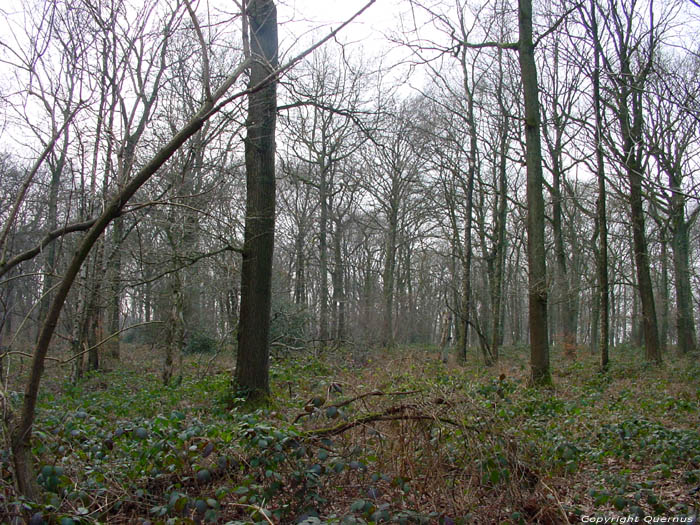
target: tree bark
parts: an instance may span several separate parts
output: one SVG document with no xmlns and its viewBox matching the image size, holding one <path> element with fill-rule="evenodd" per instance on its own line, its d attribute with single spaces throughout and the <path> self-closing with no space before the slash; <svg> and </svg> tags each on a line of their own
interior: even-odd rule
<svg viewBox="0 0 700 525">
<path fill-rule="evenodd" d="M 343 227 L 341 219 L 336 219 L 335 222 L 333 242 L 334 266 L 332 275 L 333 293 L 333 316 L 334 320 L 333 329 L 333 338 L 338 342 L 342 341 L 345 336 L 344 302 L 345 304 L 344 276 L 345 268 L 343 263 L 342 250 Z"/>
<path fill-rule="evenodd" d="M 235 379 L 236 386 L 251 400 L 262 400 L 269 394 L 269 343 L 272 265 L 274 244 L 275 206 L 275 133 L 277 106 L 276 97 L 276 80 L 270 80 L 249 95 L 249 102 L 245 151 L 247 193 L 245 227 L 241 279 L 241 300 L 236 372 Z M 276 8 L 272 0 L 252 0 L 248 6 L 247 13 L 250 31 L 250 49 L 252 60 L 249 84 L 252 89 L 265 82 L 278 65 L 278 41 Z"/>
<path fill-rule="evenodd" d="M 658 285 L 658 301 L 659 317 L 658 321 L 659 325 L 659 340 L 661 349 L 665 351 L 668 347 L 669 331 L 669 320 L 670 316 L 669 307 L 669 264 L 667 235 L 665 227 L 660 239 L 661 247 L 660 261 L 661 267 L 661 281 Z"/>
<path fill-rule="evenodd" d="M 642 180 L 641 167 L 635 160 L 636 155 L 633 151 L 633 138 L 628 134 L 624 141 L 627 160 L 626 165 L 630 188 L 630 196 L 629 196 L 634 256 L 636 268 L 639 297 L 641 304 L 642 323 L 645 351 L 645 358 L 650 361 L 661 363 L 660 343 L 656 310 L 649 261 L 642 196 Z"/>
<path fill-rule="evenodd" d="M 503 342 L 503 291 L 507 238 L 506 233 L 508 192 L 507 181 L 507 168 L 509 119 L 503 98 L 503 79 L 504 81 L 502 52 L 499 48 L 498 52 L 499 74 L 499 80 L 496 86 L 496 94 L 500 111 L 498 164 L 497 168 L 498 174 L 498 203 L 494 219 L 495 225 L 494 230 L 495 236 L 493 250 L 493 279 L 491 283 L 492 322 L 491 337 L 491 353 L 494 360 L 498 360 L 499 354 L 499 349 Z"/>
<path fill-rule="evenodd" d="M 300 226 L 295 238 L 295 278 L 294 301 L 295 305 L 300 306 L 306 306 L 306 283 L 305 260 L 305 255 L 304 251 L 305 247 L 305 234 Z"/>
<path fill-rule="evenodd" d="M 394 288 L 396 261 L 397 221 L 398 210 L 392 204 L 385 244 L 385 257 L 383 273 L 383 294 L 384 306 L 382 336 L 382 345 L 387 348 L 392 348 L 394 344 L 393 310 L 394 306 Z"/>
<path fill-rule="evenodd" d="M 639 297 L 641 302 L 643 334 L 646 360 L 661 363 L 660 341 L 646 235 L 643 199 L 643 188 L 642 135 L 644 115 L 643 108 L 643 88 L 653 60 L 654 33 L 653 29 L 648 33 L 652 39 L 647 50 L 648 56 L 644 58 L 633 56 L 635 48 L 630 48 L 628 35 L 624 33 L 624 28 L 618 28 L 617 44 L 620 69 L 617 79 L 617 116 L 620 126 L 622 145 L 622 160 L 629 184 L 629 201 L 632 232 L 632 246 L 636 268 Z M 632 73 L 632 64 L 642 60 L 641 69 L 638 73 Z M 625 13 L 626 20 L 630 20 L 633 13 Z"/>
<path fill-rule="evenodd" d="M 690 280 L 690 263 L 689 224 L 685 217 L 685 201 L 680 189 L 677 177 L 670 177 L 673 194 L 671 205 L 672 243 L 674 274 L 674 286 L 676 293 L 678 345 L 681 353 L 696 351 L 697 343 L 693 311 L 692 294 Z"/>
<path fill-rule="evenodd" d="M 527 179 L 527 202 L 528 206 L 527 219 L 529 286 L 529 320 L 531 355 L 531 380 L 534 385 L 542 386 L 552 384 L 549 365 L 549 349 L 547 311 L 547 290 L 544 225 L 545 210 L 542 190 L 543 186 L 542 157 L 540 130 L 540 113 L 538 95 L 538 83 L 532 34 L 532 0 L 519 0 L 519 60 L 522 78 L 525 107 L 526 157 Z"/>
<path fill-rule="evenodd" d="M 108 263 L 108 274 L 110 277 L 110 295 L 108 300 L 107 317 L 107 330 L 109 334 L 114 334 L 118 332 L 120 328 L 121 283 L 120 283 L 122 264 L 120 246 L 122 240 L 123 230 L 123 222 L 121 218 L 116 218 L 113 224 L 111 248 L 112 246 L 112 251 L 110 259 Z M 109 345 L 108 350 L 111 357 L 118 360 L 120 356 L 120 336 L 117 335 L 108 342 Z"/>
<path fill-rule="evenodd" d="M 324 156 L 321 156 L 320 164 L 320 176 L 319 187 L 320 209 L 319 240 L 320 275 L 319 336 L 321 346 L 324 346 L 329 338 L 328 332 L 329 328 L 329 305 L 328 262 L 328 241 L 327 243 L 329 206 L 328 205 L 328 194 L 327 165 L 326 167 Z"/>
<path fill-rule="evenodd" d="M 596 7 L 596 0 L 591 0 L 591 30 L 593 34 L 594 47 L 593 95 L 595 118 L 596 157 L 596 173 L 598 189 L 598 194 L 596 202 L 596 226 L 598 231 L 599 241 L 597 264 L 598 298 L 597 318 L 599 328 L 598 341 L 601 369 L 607 371 L 609 363 L 610 319 L 610 292 L 608 268 L 608 241 L 607 202 L 605 172 L 605 163 L 603 147 L 603 129 L 600 84 L 600 56 L 601 52 L 598 34 Z"/>
</svg>

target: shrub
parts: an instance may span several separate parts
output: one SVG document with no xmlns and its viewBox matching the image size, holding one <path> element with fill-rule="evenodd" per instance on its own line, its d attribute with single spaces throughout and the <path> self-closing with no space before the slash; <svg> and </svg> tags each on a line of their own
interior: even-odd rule
<svg viewBox="0 0 700 525">
<path fill-rule="evenodd" d="M 184 350 L 185 354 L 192 354 L 215 353 L 217 346 L 217 340 L 202 332 L 195 331 L 190 334 L 187 340 Z"/>
</svg>

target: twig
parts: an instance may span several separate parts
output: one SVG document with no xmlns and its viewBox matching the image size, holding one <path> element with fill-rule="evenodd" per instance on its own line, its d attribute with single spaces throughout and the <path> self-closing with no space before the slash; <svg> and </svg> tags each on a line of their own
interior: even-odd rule
<svg viewBox="0 0 700 525">
<path fill-rule="evenodd" d="M 274 524 L 267 515 L 266 510 L 261 507 L 255 505 L 249 504 L 234 503 L 230 503 L 231 505 L 239 507 L 250 508 L 257 510 L 265 519 L 266 521 L 272 525 L 274 525 Z"/>
<path fill-rule="evenodd" d="M 570 525 L 571 522 L 569 521 L 568 516 L 565 510 L 564 509 L 562 504 L 558 497 L 557 493 L 544 482 L 545 481 L 540 480 L 540 482 L 553 496 L 563 516 L 566 521 L 566 523 Z"/>
</svg>

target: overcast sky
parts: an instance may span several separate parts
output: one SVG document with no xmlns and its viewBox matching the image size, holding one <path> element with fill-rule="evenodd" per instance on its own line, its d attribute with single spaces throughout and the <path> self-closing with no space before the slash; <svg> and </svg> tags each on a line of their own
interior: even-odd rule
<svg viewBox="0 0 700 525">
<path fill-rule="evenodd" d="M 301 37 L 304 44 L 308 44 L 312 34 L 315 41 L 350 18 L 366 4 L 368 0 L 279 0 L 278 5 L 278 17 L 280 24 L 280 41 L 282 50 L 288 49 L 297 38 Z M 409 3 L 405 0 L 378 0 L 338 34 L 338 41 L 362 49 L 363 54 L 386 56 L 388 48 L 392 47 L 386 37 L 398 30 L 401 13 L 406 13 Z"/>
</svg>

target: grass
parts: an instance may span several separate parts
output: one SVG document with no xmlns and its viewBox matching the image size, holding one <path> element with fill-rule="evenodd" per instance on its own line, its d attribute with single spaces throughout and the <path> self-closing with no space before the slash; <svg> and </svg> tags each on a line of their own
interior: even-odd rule
<svg viewBox="0 0 700 525">
<path fill-rule="evenodd" d="M 507 349 L 496 366 L 485 369 L 474 355 L 465 363 L 442 364 L 435 348 L 407 348 L 362 354 L 336 351 L 317 357 L 299 354 L 273 360 L 271 375 L 273 390 L 269 406 L 252 411 L 231 393 L 231 357 L 188 356 L 180 385 L 166 388 L 160 382 L 160 356 L 145 348 L 135 347 L 123 351 L 124 363 L 107 365 L 111 370 L 91 374 L 77 385 L 65 384 L 66 369 L 48 370 L 33 439 L 45 499 L 39 502 L 22 502 L 14 495 L 7 449 L 0 451 L 0 523 L 20 513 L 35 523 L 362 523 L 575 523 L 585 516 L 645 516 L 692 516 L 698 514 L 700 477 L 700 387 L 698 358 L 668 358 L 662 367 L 649 366 L 639 359 L 640 350 L 616 348 L 610 372 L 601 376 L 592 357 L 584 354 L 576 360 L 554 356 L 552 369 L 555 387 L 547 391 L 527 388 L 527 349 Z"/>
</svg>

